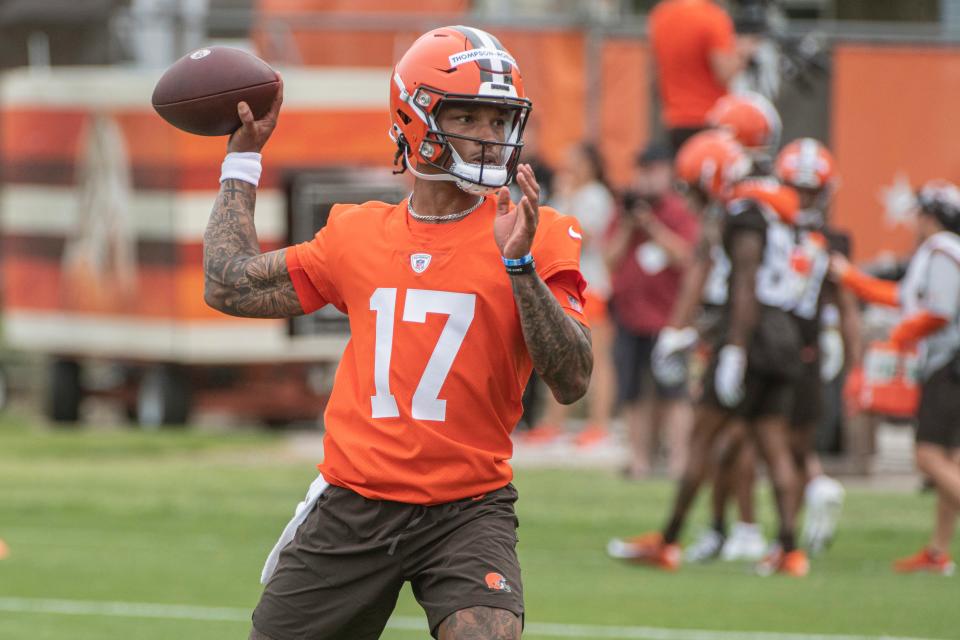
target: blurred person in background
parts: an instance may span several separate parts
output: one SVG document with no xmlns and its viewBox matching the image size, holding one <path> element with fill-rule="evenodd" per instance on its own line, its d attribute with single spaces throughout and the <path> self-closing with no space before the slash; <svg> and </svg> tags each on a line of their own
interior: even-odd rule
<svg viewBox="0 0 960 640">
<path fill-rule="evenodd" d="M 680 534 L 701 485 L 706 478 L 718 439 L 732 423 L 743 422 L 768 465 L 780 527 L 777 544 L 756 568 L 762 576 L 777 572 L 797 577 L 805 576 L 810 569 L 806 554 L 795 546 L 794 521 L 799 491 L 791 455 L 787 419 L 793 404 L 794 383 L 798 372 L 800 341 L 798 329 L 788 313 L 792 300 L 792 279 L 788 277 L 794 245 L 792 223 L 799 207 L 797 192 L 771 178 L 747 178 L 752 164 L 744 149 L 725 131 L 700 132 L 684 144 L 676 160 L 677 175 L 687 187 L 688 206 L 702 216 L 709 208 L 721 210 L 720 229 L 723 249 L 732 264 L 726 283 L 727 293 L 696 413 L 690 443 L 690 453 L 667 521 L 662 530 L 632 538 L 610 540 L 607 553 L 613 557 L 675 571 L 681 564 Z M 674 379 L 684 378 L 683 353 L 696 341 L 696 330 L 686 327 L 661 336 L 660 342 L 685 343 L 673 349 Z M 661 375 L 668 369 L 661 364 Z"/>
<path fill-rule="evenodd" d="M 604 440 L 608 435 L 613 406 L 615 387 L 612 358 L 613 329 L 608 315 L 608 303 L 610 292 L 610 278 L 604 259 L 604 237 L 615 213 L 614 199 L 606 183 L 602 158 L 596 146 L 589 143 L 581 143 L 570 148 L 556 176 L 554 196 L 550 205 L 558 210 L 574 216 L 581 222 L 582 234 L 569 229 L 571 236 L 582 235 L 581 271 L 587 283 L 584 310 L 592 331 L 594 356 L 594 370 L 587 395 L 588 413 L 586 426 L 575 437 L 574 442 L 581 447 L 590 447 Z M 569 415 L 569 407 L 547 397 L 543 416 L 536 427 L 523 435 L 524 442 L 542 444 L 554 441 L 565 432 L 565 423 Z"/>
<path fill-rule="evenodd" d="M 891 333 L 890 340 L 901 352 L 915 345 L 920 348 L 921 396 L 917 416 L 915 459 L 918 469 L 933 482 L 937 492 L 937 502 L 934 531 L 927 545 L 916 554 L 896 561 L 893 568 L 900 573 L 925 572 L 952 574 L 956 568 L 949 551 L 960 508 L 960 234 L 960 188 L 946 181 L 934 180 L 925 184 L 917 194 L 916 232 L 919 247 L 910 262 L 906 275 L 899 283 L 873 278 L 855 268 L 840 254 L 833 254 L 831 270 L 834 279 L 868 302 L 901 308 L 903 317 Z"/>
<path fill-rule="evenodd" d="M 754 489 L 757 461 L 756 450 L 742 421 L 734 416 L 717 443 L 715 454 L 711 459 L 709 473 L 713 486 L 711 523 L 684 552 L 686 560 L 694 563 L 711 560 L 722 554 L 727 561 L 757 561 L 767 552 L 768 544 L 756 519 L 754 504 Z M 722 330 L 723 310 L 728 300 L 728 283 L 731 267 L 729 259 L 722 245 L 722 207 L 714 207 L 705 217 L 699 245 L 692 266 L 685 275 L 678 301 L 671 316 L 668 329 L 662 334 L 664 341 L 655 348 L 655 376 L 659 369 L 656 362 L 670 361 L 670 339 L 686 333 L 691 340 L 699 334 L 700 350 L 708 354 Z M 782 127 L 780 116 L 773 104 L 761 95 L 746 91 L 720 97 L 707 114 L 709 128 L 726 131 L 740 144 L 750 160 L 750 176 L 771 176 L 773 168 L 772 157 L 779 143 Z M 738 519 L 728 532 L 726 510 L 729 499 L 734 493 L 737 499 Z M 696 325 L 697 334 L 682 328 Z"/>
<path fill-rule="evenodd" d="M 611 308 L 616 330 L 614 357 L 617 378 L 618 400 L 629 436 L 630 456 L 625 475 L 633 480 L 645 477 L 650 471 L 655 432 L 659 432 L 669 452 L 668 470 L 672 478 L 679 476 L 685 464 L 692 412 L 686 382 L 669 385 L 660 384 L 652 375 L 651 356 L 657 335 L 666 324 L 674 306 L 683 271 L 690 265 L 699 231 L 699 222 L 673 190 L 673 169 L 670 149 L 652 145 L 637 156 L 632 190 L 624 194 L 621 213 L 611 230 L 605 257 L 611 273 L 612 289 Z"/>
<path fill-rule="evenodd" d="M 782 133 L 782 123 L 780 115 L 773 103 L 761 94 L 749 91 L 739 91 L 722 97 L 713 105 L 707 114 L 706 121 L 708 127 L 727 130 L 744 148 L 751 157 L 754 175 L 769 175 L 773 173 L 773 157 L 777 153 Z"/>
<path fill-rule="evenodd" d="M 775 173 L 780 180 L 796 189 L 800 197 L 800 211 L 796 222 L 797 248 L 793 262 L 798 279 L 799 295 L 793 314 L 800 328 L 802 343 L 801 359 L 802 371 L 797 384 L 794 408 L 791 418 L 794 457 L 804 490 L 805 517 L 801 542 L 813 555 L 823 551 L 835 535 L 845 495 L 843 485 L 825 474 L 821 461 L 814 448 L 816 430 L 824 415 L 823 355 L 821 344 L 825 310 L 832 306 L 837 312 L 842 342 L 844 368 L 858 372 L 862 360 L 861 315 L 857 301 L 851 292 L 838 287 L 828 276 L 830 254 L 834 252 L 849 257 L 852 250 L 850 236 L 833 225 L 830 219 L 831 203 L 839 183 L 833 156 L 826 146 L 813 138 L 801 138 L 788 143 L 775 159 Z"/>
<path fill-rule="evenodd" d="M 791 313 L 797 323 L 802 344 L 800 354 L 801 371 L 796 384 L 794 404 L 790 417 L 791 447 L 806 506 L 802 543 L 812 553 L 819 553 L 832 541 L 839 519 L 845 493 L 841 484 L 824 473 L 819 457 L 813 450 L 814 435 L 823 413 L 823 381 L 821 375 L 820 333 L 823 310 L 828 305 L 834 306 L 839 313 L 846 361 L 856 368 L 861 361 L 860 316 L 855 297 L 839 289 L 827 279 L 830 251 L 837 251 L 849 256 L 850 237 L 829 225 L 829 207 L 838 182 L 832 155 L 824 145 L 811 138 L 802 138 L 789 143 L 776 157 L 774 167 L 776 177 L 797 191 L 800 205 L 795 226 L 796 245 L 791 263 L 796 292 Z M 703 533 L 688 551 L 688 560 L 705 561 L 721 555 L 726 560 L 747 559 L 762 552 L 762 536 L 754 519 L 755 451 L 749 439 L 739 435 L 726 441 L 722 461 L 717 467 L 713 498 L 713 529 Z M 724 540 L 724 514 L 728 501 L 735 492 L 741 520 L 734 525 L 732 534 Z"/>
<path fill-rule="evenodd" d="M 737 38 L 732 20 L 720 5 L 712 0 L 662 0 L 650 14 L 648 23 L 658 85 L 662 121 L 667 129 L 669 142 L 674 152 L 692 135 L 708 126 L 705 116 L 718 99 L 727 94 L 729 85 L 733 78 L 744 69 L 755 44 L 755 37 Z"/>
</svg>

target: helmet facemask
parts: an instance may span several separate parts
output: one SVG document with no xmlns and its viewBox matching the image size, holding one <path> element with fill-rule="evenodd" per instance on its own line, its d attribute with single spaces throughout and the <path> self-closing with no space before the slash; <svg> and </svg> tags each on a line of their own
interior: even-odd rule
<svg viewBox="0 0 960 640">
<path fill-rule="evenodd" d="M 401 136 L 397 137 L 405 165 L 417 178 L 438 181 L 452 181 L 465 192 L 478 195 L 485 195 L 511 183 L 515 177 L 523 144 L 522 137 L 531 106 L 528 99 L 505 96 L 464 95 L 441 92 L 427 87 L 420 87 L 407 103 L 426 124 L 426 134 L 416 150 Z M 445 107 L 483 105 L 507 110 L 508 114 L 503 140 L 491 140 L 443 131 L 436 120 Z M 480 162 L 472 162 L 463 158 L 453 145 L 453 140 L 469 141 L 480 145 Z M 416 169 L 420 163 L 436 169 L 439 173 L 425 173 Z M 490 156 L 496 158 L 495 162 L 487 162 Z"/>
<path fill-rule="evenodd" d="M 819 184 L 808 181 L 799 181 L 802 183 L 787 182 L 788 185 L 796 189 L 801 198 L 801 207 L 798 212 L 797 221 L 798 226 L 805 229 L 821 229 L 826 225 L 827 215 L 834 192 L 835 185 L 833 181 L 817 186 L 806 186 Z"/>
</svg>

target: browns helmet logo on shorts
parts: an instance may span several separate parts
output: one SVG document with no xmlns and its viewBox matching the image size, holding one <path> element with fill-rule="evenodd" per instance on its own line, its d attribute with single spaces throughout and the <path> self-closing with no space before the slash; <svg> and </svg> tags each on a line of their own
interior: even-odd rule
<svg viewBox="0 0 960 640">
<path fill-rule="evenodd" d="M 506 580 L 500 573 L 490 572 L 485 577 L 485 581 L 488 589 L 494 591 L 512 592 L 512 589 Z"/>
</svg>

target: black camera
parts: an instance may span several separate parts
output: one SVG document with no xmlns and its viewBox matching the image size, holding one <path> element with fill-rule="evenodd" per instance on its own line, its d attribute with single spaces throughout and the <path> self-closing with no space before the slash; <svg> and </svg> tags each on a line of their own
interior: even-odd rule
<svg viewBox="0 0 960 640">
<path fill-rule="evenodd" d="M 651 197 L 634 190 L 625 190 L 621 196 L 621 202 L 624 212 L 629 215 L 634 215 L 639 207 L 646 209 L 655 209 L 658 203 L 657 199 Z"/>
</svg>

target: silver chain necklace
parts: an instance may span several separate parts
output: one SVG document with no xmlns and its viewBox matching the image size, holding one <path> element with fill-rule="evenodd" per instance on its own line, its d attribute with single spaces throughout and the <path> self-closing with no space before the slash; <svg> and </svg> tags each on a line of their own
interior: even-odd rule
<svg viewBox="0 0 960 640">
<path fill-rule="evenodd" d="M 439 223 L 459 220 L 465 217 L 480 207 L 483 203 L 485 199 L 482 195 L 475 204 L 465 210 L 458 212 L 441 216 L 427 216 L 419 214 L 415 211 L 412 205 L 412 192 L 408 198 L 408 212 L 412 218 L 419 221 L 429 223 Z"/>
</svg>

